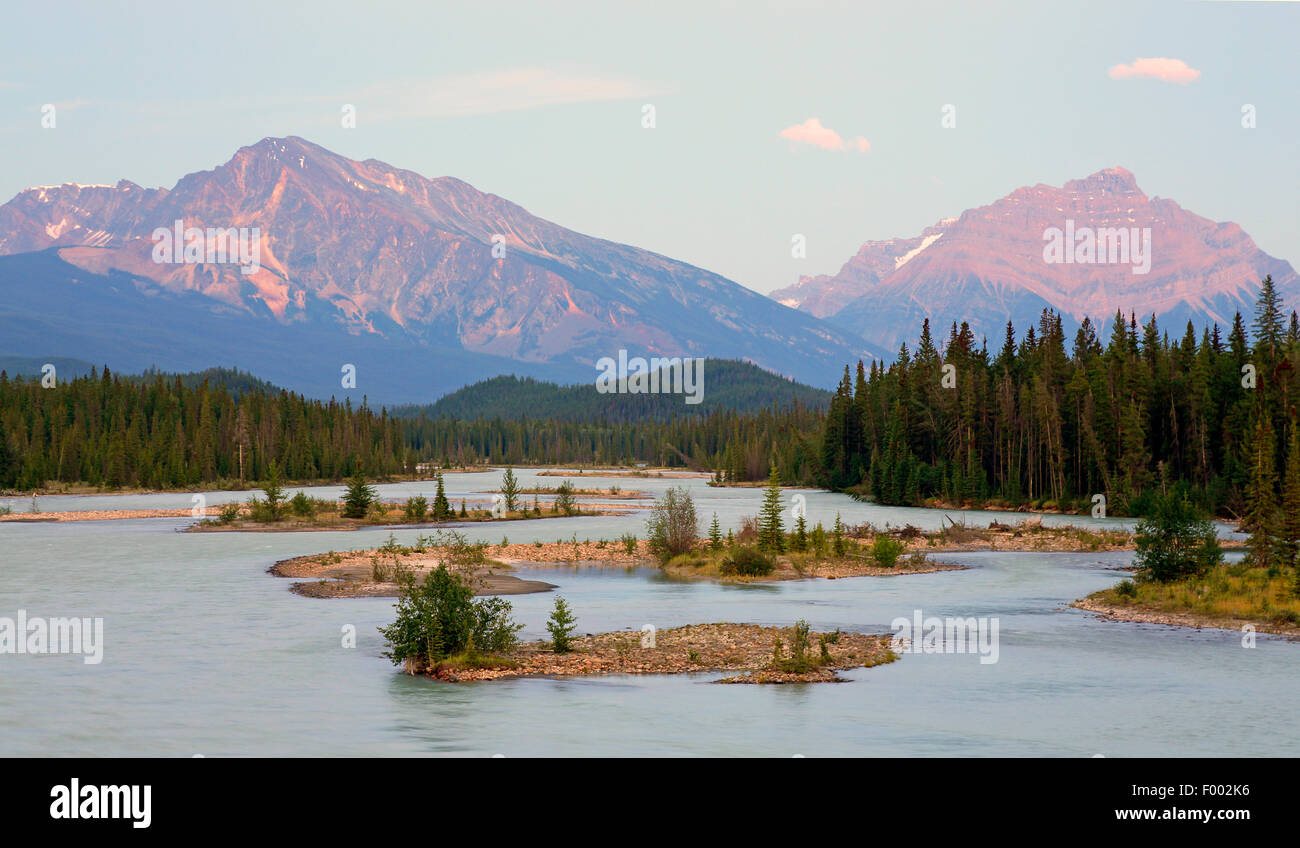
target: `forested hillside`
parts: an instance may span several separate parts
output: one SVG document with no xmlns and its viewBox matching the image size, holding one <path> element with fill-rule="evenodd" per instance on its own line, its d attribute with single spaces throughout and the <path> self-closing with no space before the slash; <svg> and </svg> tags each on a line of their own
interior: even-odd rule
<svg viewBox="0 0 1300 848">
<path fill-rule="evenodd" d="M 190 386 L 183 377 L 119 378 L 105 368 L 101 374 L 59 382 L 54 388 L 43 388 L 39 379 L 0 378 L 0 489 L 35 489 L 50 481 L 87 483 L 108 488 L 127 486 L 162 488 L 265 479 L 269 464 L 276 461 L 284 478 L 296 480 L 340 479 L 359 467 L 369 475 L 397 474 L 406 468 L 408 458 L 399 425 L 385 413 L 333 402 L 324 403 L 281 391 L 270 392 L 246 380 L 235 381 L 242 389 L 234 392 L 205 378 Z"/>
<path fill-rule="evenodd" d="M 1295 453 L 1296 368 L 1300 365 L 1300 326 L 1293 311 L 1288 321 L 1271 279 L 1266 278 L 1250 329 L 1239 314 L 1225 337 L 1218 327 L 1197 336 L 1191 325 L 1173 338 L 1155 322 L 1117 314 L 1104 343 L 1089 320 L 1067 342 L 1058 316 L 1048 310 L 1020 341 L 1009 324 L 1001 348 L 991 353 L 977 344 L 967 325 L 953 326 L 941 355 L 926 322 L 914 353 L 904 344 L 894 364 L 846 371 L 828 413 L 822 440 L 821 468 L 825 483 L 891 504 L 918 504 L 929 498 L 975 503 L 991 499 L 1072 506 L 1104 493 L 1114 509 L 1140 512 L 1149 493 L 1181 483 L 1205 507 L 1221 514 L 1245 514 L 1260 499 L 1280 500 L 1288 456 Z"/>
<path fill-rule="evenodd" d="M 442 416 L 461 419 L 550 419 L 566 421 L 601 421 L 631 423 L 652 419 L 660 421 L 684 415 L 704 415 L 714 411 L 753 412 L 800 403 L 805 407 L 825 409 L 832 393 L 790 380 L 746 362 L 708 358 L 703 364 L 703 384 L 700 403 L 688 404 L 681 393 L 600 393 L 593 383 L 567 386 L 509 374 L 478 382 L 443 397 L 431 406 L 399 407 L 392 411 L 395 416 L 414 417 L 423 414 L 432 419 Z"/>
</svg>

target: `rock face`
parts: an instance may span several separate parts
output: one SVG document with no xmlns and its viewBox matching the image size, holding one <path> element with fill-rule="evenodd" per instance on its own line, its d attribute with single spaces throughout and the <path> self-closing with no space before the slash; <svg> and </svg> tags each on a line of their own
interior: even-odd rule
<svg viewBox="0 0 1300 848">
<path fill-rule="evenodd" d="M 771 294 L 778 300 L 861 333 L 866 339 L 892 350 L 915 339 L 923 319 L 929 317 L 940 339 L 952 322 L 968 321 L 976 332 L 1000 341 L 1008 319 L 1023 333 L 1047 306 L 1061 313 L 1069 325 L 1088 317 L 1103 325 L 1118 309 L 1141 317 L 1155 314 L 1161 325 L 1180 334 L 1186 322 L 1229 324 L 1237 310 L 1248 316 L 1263 276 L 1271 274 L 1290 307 L 1300 307 L 1300 280 L 1289 263 L 1266 255 L 1238 225 L 1207 220 L 1166 199 L 1146 197 L 1129 171 L 1114 167 L 1057 188 L 1041 184 L 1022 188 L 993 203 L 936 224 L 917 238 L 868 243 L 834 276 L 804 278 L 796 285 Z M 1123 229 L 1133 242 L 1125 246 L 1115 231 Z M 1146 233 L 1150 236 L 1150 253 L 1140 250 Z M 1059 231 L 1060 253 L 1049 252 Z"/>
<path fill-rule="evenodd" d="M 861 340 L 707 271 L 637 248 L 585 236 L 536 217 L 515 204 L 450 177 L 431 179 L 374 160 L 352 161 L 299 138 L 269 139 L 241 149 L 223 166 L 183 177 L 172 189 L 146 189 L 124 180 L 115 186 L 66 185 L 28 189 L 0 208 L 0 256 L 55 249 L 58 259 L 92 275 L 131 274 L 137 289 L 171 295 L 196 295 L 214 311 L 248 318 L 249 333 L 275 333 L 274 325 L 328 327 L 350 335 L 444 347 L 526 363 L 557 363 L 573 370 L 624 349 L 644 354 L 692 355 L 748 359 L 777 372 L 820 384 L 832 383 L 845 363 L 870 353 Z M 228 262 L 156 262 L 154 231 L 178 222 L 185 228 L 244 228 L 257 234 L 257 270 Z M 102 359 L 94 349 L 76 354 Z"/>
</svg>

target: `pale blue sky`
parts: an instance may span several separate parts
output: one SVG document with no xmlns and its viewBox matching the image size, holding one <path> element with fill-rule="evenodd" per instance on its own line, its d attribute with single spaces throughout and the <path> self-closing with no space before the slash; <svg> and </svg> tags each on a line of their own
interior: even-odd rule
<svg viewBox="0 0 1300 848">
<path fill-rule="evenodd" d="M 181 175 L 225 162 L 237 148 L 269 135 L 300 135 L 354 159 L 376 158 L 429 176 L 454 175 L 562 225 L 692 262 L 763 292 L 794 282 L 799 274 L 834 272 L 865 240 L 904 236 L 1027 184 L 1064 182 L 1117 164 L 1132 170 L 1145 193 L 1167 197 L 1208 218 L 1237 221 L 1268 252 L 1300 266 L 1300 57 L 1300 3 L 1031 3 L 1016 2 L 798 3 L 387 3 L 362 3 L 107 4 L 58 2 L 6 10 L 0 45 L 0 198 L 37 183 L 112 183 L 124 177 L 149 186 L 171 186 Z M 1143 57 L 1176 57 L 1201 74 L 1186 86 L 1149 78 L 1112 80 L 1107 69 Z M 828 151 L 783 140 L 780 131 L 814 117 L 844 138 L 848 151 Z M 54 131 L 39 127 L 43 103 L 60 104 Z M 807 236 L 807 259 L 790 258 L 790 239 L 795 232 Z M 357 108 L 357 128 L 339 126 L 344 102 Z M 940 127 L 942 105 L 956 105 L 957 128 Z M 1257 128 L 1241 128 L 1241 107 L 1256 106 Z M 640 126 L 645 103 L 658 109 L 655 129 Z M 870 153 L 856 151 L 855 136 L 869 140 Z"/>
</svg>

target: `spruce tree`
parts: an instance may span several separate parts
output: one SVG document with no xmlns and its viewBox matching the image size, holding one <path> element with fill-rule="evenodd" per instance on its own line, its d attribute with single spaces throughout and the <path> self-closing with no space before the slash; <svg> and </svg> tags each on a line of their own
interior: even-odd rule
<svg viewBox="0 0 1300 848">
<path fill-rule="evenodd" d="M 723 545 L 722 536 L 719 521 L 716 512 L 714 512 L 709 532 L 710 548 L 714 551 L 722 550 Z"/>
<path fill-rule="evenodd" d="M 553 651 L 558 654 L 572 652 L 572 637 L 575 630 L 576 618 L 572 613 L 564 599 L 558 595 L 555 600 L 553 610 L 547 622 L 547 628 L 552 638 Z"/>
<path fill-rule="evenodd" d="M 344 508 L 342 512 L 343 517 L 356 519 L 365 518 L 370 508 L 377 501 L 377 491 L 369 484 L 359 467 L 355 474 L 348 480 L 344 498 Z"/>
<path fill-rule="evenodd" d="M 801 511 L 796 518 L 795 527 L 791 540 L 791 550 L 797 552 L 801 553 L 806 551 L 808 547 L 808 535 L 805 517 Z"/>
<path fill-rule="evenodd" d="M 518 507 L 518 498 L 520 491 L 520 487 L 511 467 L 508 466 L 504 474 L 500 491 L 504 499 L 504 505 L 507 513 L 516 511 Z"/>
<path fill-rule="evenodd" d="M 1250 562 L 1257 567 L 1267 567 L 1277 563 L 1277 541 L 1278 537 L 1276 476 L 1272 427 L 1267 415 L 1260 413 L 1257 417 L 1251 455 L 1250 475 L 1247 493 L 1247 511 L 1244 522 L 1249 536 L 1248 544 Z"/>
<path fill-rule="evenodd" d="M 770 469 L 769 481 L 764 494 L 763 504 L 760 511 L 758 533 L 758 545 L 760 549 L 773 553 L 783 553 L 786 548 L 786 540 L 782 515 L 782 494 L 774 463 Z"/>
<path fill-rule="evenodd" d="M 268 469 L 266 482 L 264 484 L 263 489 L 265 500 L 267 517 L 272 521 L 278 521 L 283 515 L 284 509 L 285 493 L 280 484 L 280 471 L 278 463 L 272 462 Z"/>
<path fill-rule="evenodd" d="M 441 472 L 437 472 L 435 476 L 436 482 L 436 492 L 433 507 L 433 516 L 435 520 L 444 520 L 452 516 L 452 511 L 445 493 L 443 476 Z"/>
<path fill-rule="evenodd" d="M 1283 487 L 1281 535 L 1282 543 L 1280 554 L 1284 565 L 1300 568 L 1300 430 L 1297 426 L 1296 418 L 1292 416 L 1290 430 L 1290 435 Z"/>
</svg>

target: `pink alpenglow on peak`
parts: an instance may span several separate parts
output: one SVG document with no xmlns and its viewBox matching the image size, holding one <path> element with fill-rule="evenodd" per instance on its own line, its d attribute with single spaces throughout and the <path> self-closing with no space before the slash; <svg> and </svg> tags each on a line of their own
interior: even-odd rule
<svg viewBox="0 0 1300 848">
<path fill-rule="evenodd" d="M 867 242 L 834 273 L 801 277 L 795 285 L 769 293 L 777 301 L 861 334 L 866 341 L 893 351 L 904 341 L 912 344 L 924 318 L 941 332 L 966 321 L 976 333 L 999 339 L 1010 319 L 1020 333 L 1038 323 L 1043 308 L 1059 312 L 1068 328 L 1089 317 L 1094 326 L 1111 320 L 1117 311 L 1149 318 L 1153 313 L 1170 332 L 1182 332 L 1189 321 L 1195 326 L 1230 326 L 1236 312 L 1251 316 L 1261 280 L 1270 275 L 1287 304 L 1300 303 L 1300 278 L 1288 262 L 1265 254 L 1236 223 L 1211 221 L 1164 198 L 1146 196 L 1129 170 L 1112 166 L 1058 187 L 1042 184 L 1018 188 L 997 201 L 942 220 L 912 237 Z"/>
</svg>

